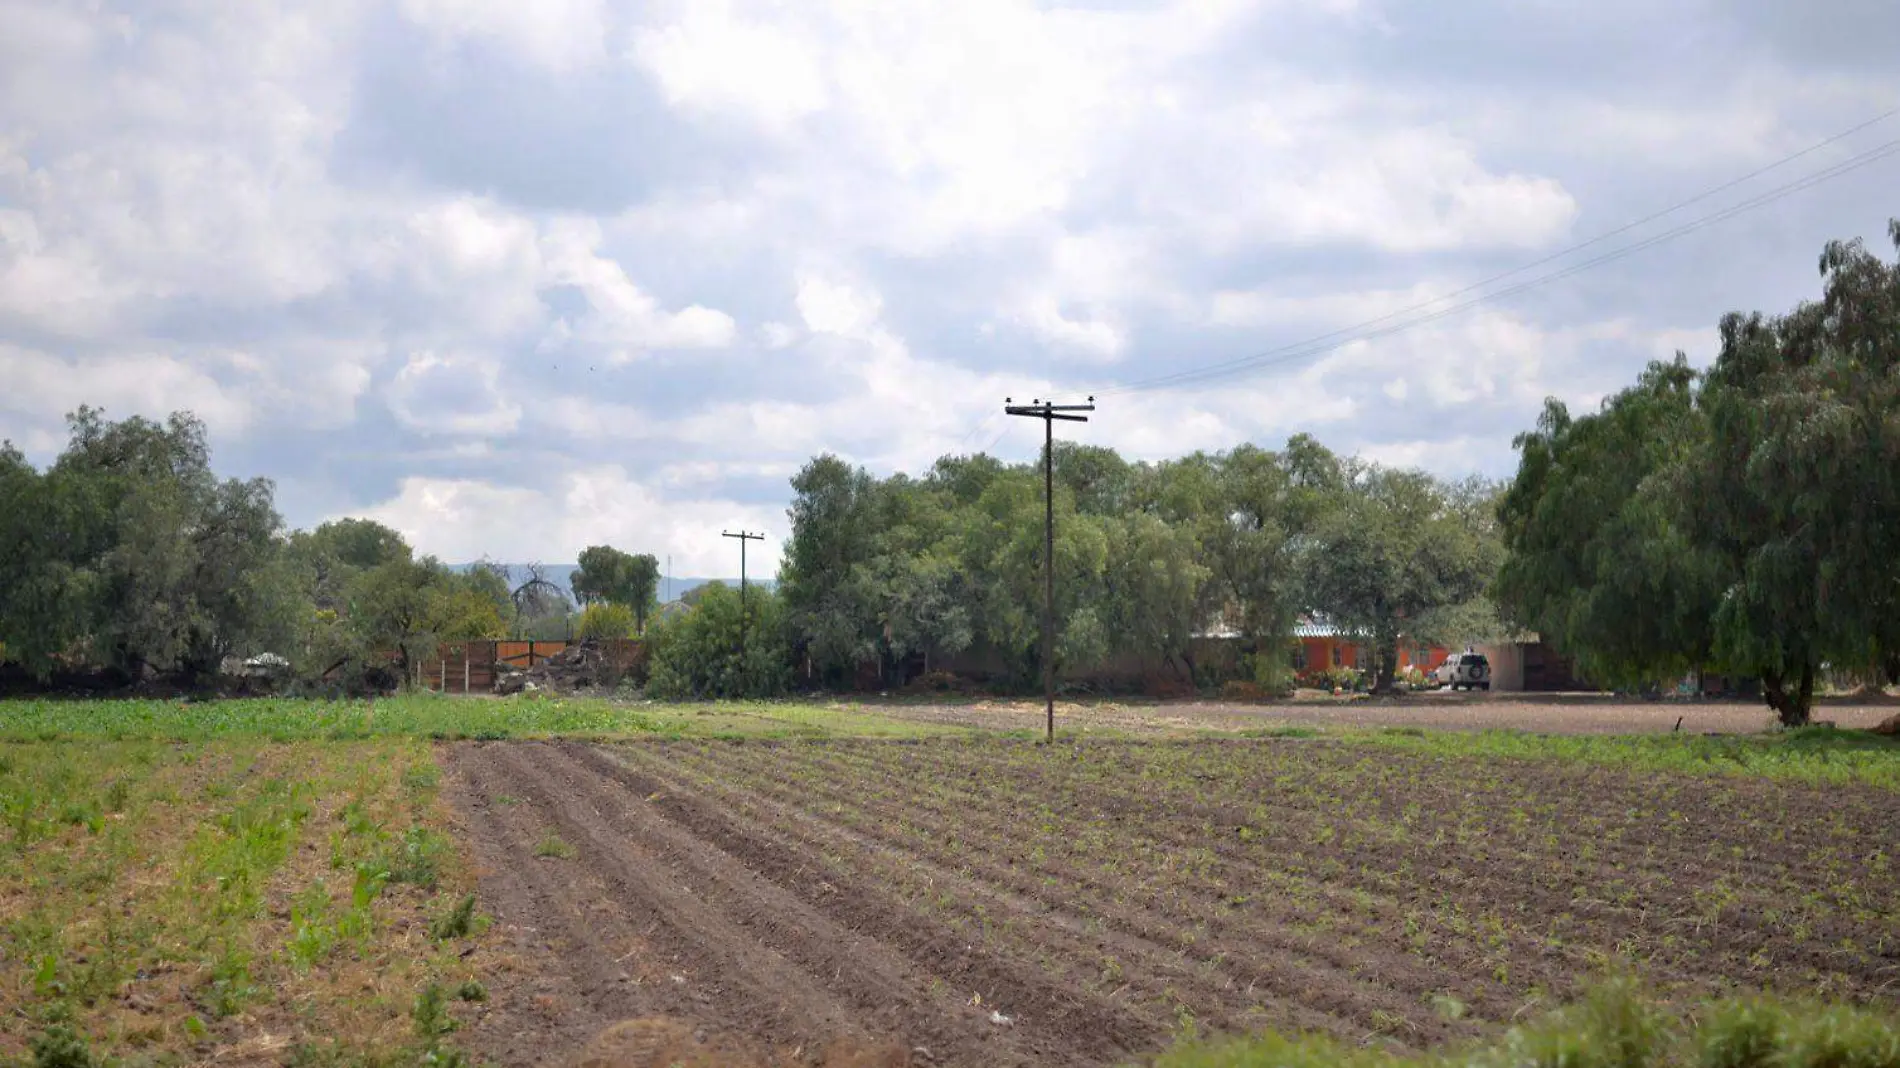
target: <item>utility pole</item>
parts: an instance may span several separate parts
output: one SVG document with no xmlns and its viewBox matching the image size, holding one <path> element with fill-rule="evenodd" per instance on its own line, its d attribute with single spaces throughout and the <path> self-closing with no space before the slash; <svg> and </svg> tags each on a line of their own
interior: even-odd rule
<svg viewBox="0 0 1900 1068">
<path fill-rule="evenodd" d="M 1042 630 L 1042 652 L 1046 709 L 1046 739 L 1051 744 L 1054 739 L 1054 577 L 1053 552 L 1053 422 L 1057 420 L 1087 422 L 1089 417 L 1069 413 L 1096 410 L 1091 395 L 1085 405 L 1057 405 L 1052 402 L 1033 399 L 1029 405 L 1014 405 L 1011 398 L 1006 398 L 1006 415 L 1041 418 L 1045 423 L 1044 467 L 1045 471 L 1045 600 Z"/>
<path fill-rule="evenodd" d="M 743 531 L 736 533 L 722 531 L 722 537 L 738 539 L 741 549 L 741 607 L 739 637 L 739 647 L 741 659 L 741 669 L 743 672 L 743 658 L 745 650 L 746 612 L 746 541 L 751 540 L 763 540 L 763 533 L 752 533 Z"/>
</svg>

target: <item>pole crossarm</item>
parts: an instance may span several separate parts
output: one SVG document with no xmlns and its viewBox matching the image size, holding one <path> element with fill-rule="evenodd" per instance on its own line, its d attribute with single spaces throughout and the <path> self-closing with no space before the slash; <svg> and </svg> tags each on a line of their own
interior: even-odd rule
<svg viewBox="0 0 1900 1068">
<path fill-rule="evenodd" d="M 1050 401 L 1034 400 L 1028 405 L 1016 405 L 1011 398 L 1006 398 L 1006 415 L 1043 419 L 1045 423 L 1044 467 L 1045 481 L 1045 598 L 1042 632 L 1042 653 L 1046 706 L 1046 740 L 1052 744 L 1054 739 L 1054 610 L 1053 422 L 1058 421 L 1088 422 L 1088 416 L 1067 413 L 1095 411 L 1092 395 L 1086 404 L 1057 405 Z"/>
<path fill-rule="evenodd" d="M 764 540 L 764 533 L 753 533 L 742 530 L 736 533 L 721 530 L 721 537 L 738 539 L 741 549 L 741 600 L 739 624 L 739 643 L 740 671 L 744 670 L 745 642 L 747 615 L 746 542 L 750 540 Z"/>
</svg>

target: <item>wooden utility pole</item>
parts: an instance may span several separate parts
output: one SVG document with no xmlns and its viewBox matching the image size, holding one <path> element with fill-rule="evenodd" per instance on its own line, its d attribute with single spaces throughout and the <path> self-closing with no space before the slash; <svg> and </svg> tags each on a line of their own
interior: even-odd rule
<svg viewBox="0 0 1900 1068">
<path fill-rule="evenodd" d="M 752 533 L 743 531 L 735 533 L 722 531 L 722 536 L 738 539 L 741 549 L 741 606 L 739 636 L 739 648 L 741 660 L 741 671 L 743 672 L 744 664 L 746 621 L 746 592 L 747 588 L 746 567 L 746 542 L 750 540 L 763 540 L 763 533 Z"/>
<path fill-rule="evenodd" d="M 1006 415 L 1039 418 L 1045 422 L 1044 466 L 1045 470 L 1045 600 L 1042 630 L 1042 653 L 1046 710 L 1046 739 L 1052 744 L 1054 739 L 1054 582 L 1053 549 L 1053 422 L 1057 420 L 1087 422 L 1089 417 L 1070 413 L 1096 410 L 1091 395 L 1088 403 L 1080 405 L 1056 405 L 1051 401 L 1034 400 L 1028 405 L 1015 405 L 1006 397 Z"/>
</svg>

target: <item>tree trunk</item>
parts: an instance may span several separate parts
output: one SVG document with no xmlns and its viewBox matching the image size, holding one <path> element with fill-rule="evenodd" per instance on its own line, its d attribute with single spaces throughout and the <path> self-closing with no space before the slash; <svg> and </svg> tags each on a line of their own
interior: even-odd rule
<svg viewBox="0 0 1900 1068">
<path fill-rule="evenodd" d="M 1379 694 L 1390 694 L 1396 692 L 1395 682 L 1398 653 L 1397 639 L 1396 635 L 1380 638 L 1376 653 L 1376 671 L 1373 692 Z"/>
<path fill-rule="evenodd" d="M 1784 727 L 1801 727 L 1809 724 L 1812 705 L 1815 676 L 1813 665 L 1803 663 L 1795 690 L 1787 689 L 1787 679 L 1777 672 L 1764 672 L 1762 678 L 1763 692 L 1769 706 L 1777 713 L 1780 724 Z"/>
</svg>

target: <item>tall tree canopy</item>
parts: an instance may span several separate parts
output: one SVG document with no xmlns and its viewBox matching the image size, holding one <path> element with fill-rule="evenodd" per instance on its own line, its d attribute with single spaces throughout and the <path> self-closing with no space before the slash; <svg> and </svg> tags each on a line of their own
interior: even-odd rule
<svg viewBox="0 0 1900 1068">
<path fill-rule="evenodd" d="M 1172 662 L 1185 681 L 1197 680 L 1193 637 L 1221 624 L 1237 628 L 1271 659 L 1282 657 L 1291 625 L 1303 611 L 1339 612 L 1345 585 L 1318 586 L 1315 576 L 1340 561 L 1322 551 L 1329 538 L 1358 538 L 1354 546 L 1399 562 L 1366 574 L 1368 585 L 1412 579 L 1420 553 L 1430 553 L 1430 575 L 1402 589 L 1355 589 L 1360 600 L 1390 599 L 1399 612 L 1351 609 L 1355 619 L 1377 617 L 1386 634 L 1411 633 L 1430 612 L 1472 600 L 1496 554 L 1484 548 L 1494 522 L 1483 507 L 1423 474 L 1347 465 L 1304 436 L 1279 453 L 1250 446 L 1155 463 L 1132 463 L 1104 448 L 1058 443 L 1054 454 L 1058 668 L 1088 667 L 1125 653 Z M 1044 493 L 1038 464 L 1005 465 L 987 456 L 943 458 L 921 479 L 899 474 L 881 480 L 830 455 L 814 459 L 793 479 L 792 532 L 780 578 L 789 630 L 816 670 L 839 682 L 860 664 L 949 655 L 977 645 L 996 653 L 1025 681 L 1039 672 Z M 1432 521 L 1423 532 L 1409 531 L 1399 517 L 1379 525 L 1370 539 L 1337 517 L 1351 497 L 1389 482 L 1414 487 Z"/>
<path fill-rule="evenodd" d="M 1652 366 L 1636 386 L 1607 401 L 1600 413 L 1575 420 L 1553 403 L 1536 431 L 1519 438 L 1520 469 L 1499 513 L 1510 553 L 1499 574 L 1497 594 L 1515 618 L 1546 631 L 1609 677 L 1630 678 L 1703 665 L 1756 676 L 1784 725 L 1807 723 L 1819 672 L 1825 663 L 1900 682 L 1900 264 L 1887 265 L 1857 242 L 1831 242 L 1822 254 L 1823 297 L 1782 316 L 1732 313 L 1720 322 L 1720 352 L 1707 373 L 1697 374 L 1682 360 Z M 1900 220 L 1889 233 L 1900 247 Z"/>
<path fill-rule="evenodd" d="M 211 470 L 203 423 L 181 412 L 162 424 L 139 418 L 110 422 L 96 409 L 82 408 L 69 417 L 70 444 L 45 473 L 36 472 L 11 445 L 0 449 L 0 495 L 8 506 L 0 514 L 0 635 L 11 655 L 37 672 L 50 671 L 56 654 L 70 653 L 135 674 L 147 671 L 210 673 L 225 655 L 254 651 L 287 640 L 296 625 L 294 584 L 279 555 L 280 524 L 268 480 L 219 480 Z"/>
<path fill-rule="evenodd" d="M 636 629 L 643 631 L 647 617 L 657 602 L 660 571 L 657 559 L 652 554 L 630 554 L 606 545 L 596 545 L 584 549 L 579 556 L 579 567 L 571 576 L 570 583 L 576 598 L 582 605 L 613 604 L 626 607 L 633 615 Z"/>
</svg>

